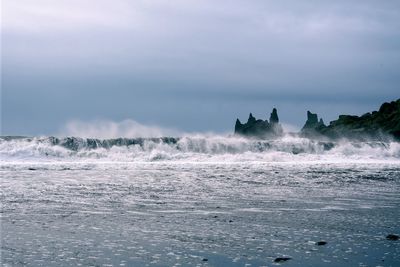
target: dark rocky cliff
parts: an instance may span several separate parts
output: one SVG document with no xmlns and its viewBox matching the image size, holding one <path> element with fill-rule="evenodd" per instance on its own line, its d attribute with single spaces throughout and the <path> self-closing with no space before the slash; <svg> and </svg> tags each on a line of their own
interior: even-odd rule
<svg viewBox="0 0 400 267">
<path fill-rule="evenodd" d="M 307 111 L 307 120 L 300 133 L 301 136 L 310 138 L 337 139 L 343 138 L 362 141 L 373 140 L 395 140 L 400 141 L 400 98 L 395 101 L 382 104 L 378 111 L 367 113 L 361 116 L 347 115 L 340 115 L 338 119 L 331 122 L 326 126 L 322 118 L 318 119 L 318 115 Z M 236 120 L 235 129 L 235 134 L 249 137 L 264 138 L 275 138 L 283 135 L 283 131 L 275 107 L 270 115 L 269 121 L 265 120 L 257 119 L 250 113 L 247 123 L 242 124 L 239 119 Z"/>
<path fill-rule="evenodd" d="M 398 100 L 382 104 L 379 110 L 359 116 L 349 115 L 340 115 L 338 119 L 330 122 L 329 126 L 325 126 L 322 120 L 318 121 L 318 116 L 308 111 L 307 114 L 307 120 L 301 131 L 301 135 L 308 137 L 324 137 L 334 139 L 344 138 L 362 140 L 382 140 L 392 138 L 400 141 L 400 98 Z"/>
</svg>

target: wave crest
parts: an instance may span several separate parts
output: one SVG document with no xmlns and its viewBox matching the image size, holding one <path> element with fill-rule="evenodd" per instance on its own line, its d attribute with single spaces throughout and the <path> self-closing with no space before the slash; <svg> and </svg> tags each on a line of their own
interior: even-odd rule
<svg viewBox="0 0 400 267">
<path fill-rule="evenodd" d="M 3 161 L 12 161 L 63 160 L 90 160 L 101 159 L 109 161 L 168 161 L 172 160 L 197 161 L 263 161 L 268 162 L 285 161 L 341 160 L 358 159 L 381 159 L 398 160 L 400 156 L 400 144 L 393 142 L 352 142 L 344 141 L 338 142 L 318 141 L 288 135 L 282 138 L 274 140 L 254 140 L 236 137 L 230 137 L 214 135 L 210 136 L 195 135 L 178 138 L 169 137 L 157 138 L 125 138 L 103 139 L 72 137 L 59 138 L 55 137 L 35 137 L 31 138 L 11 137 L 0 137 L 0 154 Z"/>
</svg>

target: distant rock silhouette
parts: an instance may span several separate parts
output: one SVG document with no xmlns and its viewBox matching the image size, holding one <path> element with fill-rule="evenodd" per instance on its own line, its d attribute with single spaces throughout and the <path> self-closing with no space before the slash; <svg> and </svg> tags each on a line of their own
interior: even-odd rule
<svg viewBox="0 0 400 267">
<path fill-rule="evenodd" d="M 340 115 L 338 119 L 330 122 L 329 125 L 325 125 L 322 118 L 318 119 L 318 115 L 307 110 L 307 120 L 300 132 L 301 136 L 309 138 L 338 139 L 344 138 L 361 141 L 374 140 L 379 140 L 383 141 L 393 139 L 400 141 L 400 99 L 387 103 L 383 103 L 378 111 L 367 113 L 361 116 L 347 115 Z M 269 119 L 264 121 L 256 118 L 250 113 L 247 123 L 242 124 L 239 119 L 236 120 L 235 129 L 235 134 L 244 136 L 262 138 L 273 138 L 283 135 L 283 130 L 279 120 L 277 111 L 274 107 Z"/>
<path fill-rule="evenodd" d="M 308 111 L 307 114 L 307 120 L 301 131 L 301 135 L 308 137 L 325 137 L 333 139 L 343 138 L 361 140 L 383 140 L 392 137 L 395 139 L 400 140 L 400 98 L 398 100 L 382 104 L 379 111 L 374 111 L 371 113 L 367 113 L 361 116 L 345 115 L 340 115 L 338 119 L 330 122 L 329 126 L 325 126 L 322 120 L 318 121 L 318 116 Z"/>
<path fill-rule="evenodd" d="M 275 108 L 273 108 L 273 110 L 270 116 L 270 121 L 271 125 L 273 123 L 279 123 L 279 117 L 278 119 L 277 109 Z"/>
<path fill-rule="evenodd" d="M 316 135 L 320 135 L 320 131 L 326 127 L 322 119 L 322 117 L 318 122 L 318 115 L 310 112 L 311 111 L 307 111 L 307 120 L 305 124 L 301 130 L 301 135 L 308 137 L 313 137 Z"/>
<path fill-rule="evenodd" d="M 242 124 L 239 119 L 236 120 L 235 127 L 235 135 L 241 135 L 250 137 L 265 138 L 271 138 L 283 135 L 283 130 L 281 125 L 279 123 L 279 118 L 275 107 L 270 115 L 270 122 L 267 120 L 264 121 L 260 119 L 256 120 L 256 118 L 250 113 L 247 123 Z"/>
</svg>

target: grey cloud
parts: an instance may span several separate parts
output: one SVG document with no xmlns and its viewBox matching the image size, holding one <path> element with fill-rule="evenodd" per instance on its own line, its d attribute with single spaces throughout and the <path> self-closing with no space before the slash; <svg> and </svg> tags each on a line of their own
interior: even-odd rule
<svg viewBox="0 0 400 267">
<path fill-rule="evenodd" d="M 36 1 L 34 6 L 28 1 L 5 0 L 3 7 L 4 16 L 2 28 L 2 94 L 3 132 L 8 134 L 31 133 L 54 133 L 65 121 L 73 119 L 97 119 L 122 120 L 128 118 L 186 130 L 229 130 L 234 118 L 251 111 L 266 112 L 274 105 L 283 107 L 282 114 L 289 123 L 301 125 L 304 118 L 289 114 L 300 114 L 309 108 L 318 107 L 332 119 L 340 113 L 361 113 L 377 106 L 380 102 L 398 97 L 398 87 L 400 80 L 400 5 L 398 1 L 222 1 L 102 1 Z"/>
</svg>

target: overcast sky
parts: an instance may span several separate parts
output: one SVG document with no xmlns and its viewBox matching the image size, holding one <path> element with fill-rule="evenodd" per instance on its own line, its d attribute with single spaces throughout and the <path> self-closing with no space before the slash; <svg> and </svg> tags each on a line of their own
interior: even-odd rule
<svg viewBox="0 0 400 267">
<path fill-rule="evenodd" d="M 237 117 L 246 122 L 249 112 L 262 119 L 268 118 L 273 107 L 277 108 L 281 121 L 301 128 L 305 120 L 307 109 L 316 112 L 328 122 L 341 114 L 361 114 L 378 108 L 383 101 L 393 100 L 400 97 L 400 1 L 311 1 L 222 0 L 218 1 L 164 0 L 56 0 L 2 0 L 1 42 L 2 46 L 2 89 L 1 94 L 2 134 L 23 135 L 55 134 L 71 121 L 90 122 L 96 120 L 120 121 L 131 119 L 143 124 L 157 125 L 189 132 L 198 131 L 231 132 Z"/>
</svg>

